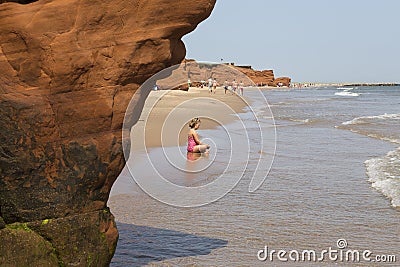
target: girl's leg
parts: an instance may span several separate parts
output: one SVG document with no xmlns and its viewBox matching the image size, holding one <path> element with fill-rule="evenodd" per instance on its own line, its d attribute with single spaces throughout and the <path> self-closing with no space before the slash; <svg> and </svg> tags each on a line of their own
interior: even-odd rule
<svg viewBox="0 0 400 267">
<path fill-rule="evenodd" d="M 207 151 L 207 145 L 197 145 L 195 146 L 194 147 L 193 152 L 198 153 L 203 153 Z"/>
</svg>

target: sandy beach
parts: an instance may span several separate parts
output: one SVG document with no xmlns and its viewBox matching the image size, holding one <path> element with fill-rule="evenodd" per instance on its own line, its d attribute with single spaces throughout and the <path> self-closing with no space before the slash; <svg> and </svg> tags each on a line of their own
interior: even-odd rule
<svg viewBox="0 0 400 267">
<path fill-rule="evenodd" d="M 233 114 L 243 112 L 249 99 L 241 97 L 228 91 L 225 95 L 223 87 L 218 87 L 215 94 L 210 94 L 207 88 L 199 88 L 191 87 L 189 91 L 174 90 L 162 91 L 164 90 L 152 91 L 146 101 L 145 107 L 141 114 L 141 118 L 135 128 L 139 128 L 141 124 L 145 129 L 145 141 L 146 147 L 156 147 L 161 146 L 161 134 L 164 123 L 173 110 L 173 119 L 167 128 L 173 128 L 180 129 L 179 134 L 179 145 L 184 145 L 187 140 L 187 125 L 182 125 L 184 118 L 191 117 L 198 117 L 205 110 L 211 111 L 213 115 L 212 119 L 202 118 L 201 129 L 212 129 L 216 127 L 220 124 L 226 124 L 235 121 L 235 115 Z M 172 138 L 164 139 L 163 146 L 169 146 L 176 145 L 176 139 L 172 136 L 167 136 Z M 180 106 L 188 101 L 193 101 L 189 104 L 190 108 Z M 226 112 L 226 105 L 232 109 L 232 112 Z M 142 118 L 148 116 L 146 121 Z"/>
</svg>

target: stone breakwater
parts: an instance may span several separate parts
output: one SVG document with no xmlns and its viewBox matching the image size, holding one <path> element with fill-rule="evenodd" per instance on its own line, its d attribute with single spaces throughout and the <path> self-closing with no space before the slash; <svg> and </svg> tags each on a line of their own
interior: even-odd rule
<svg viewBox="0 0 400 267">
<path fill-rule="evenodd" d="M 114 252 L 118 236 L 114 218 L 106 205 L 111 187 L 124 165 L 121 136 L 121 129 L 126 108 L 134 93 L 147 78 L 166 67 L 181 62 L 186 52 L 181 37 L 196 28 L 198 24 L 209 16 L 215 4 L 215 0 L 183 1 L 147 0 L 116 1 L 108 0 L 81 1 L 75 0 L 44 0 L 40 1 L 0 1 L 0 218 L 0 266 L 54 266 L 63 265 L 86 266 L 108 266 Z M 147 93 L 139 97 L 146 98 Z"/>
</svg>

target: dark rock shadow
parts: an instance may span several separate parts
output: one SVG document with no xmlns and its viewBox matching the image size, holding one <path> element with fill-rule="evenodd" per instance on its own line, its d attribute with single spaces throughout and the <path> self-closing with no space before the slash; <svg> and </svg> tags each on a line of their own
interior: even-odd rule
<svg viewBox="0 0 400 267">
<path fill-rule="evenodd" d="M 111 263 L 110 267 L 141 266 L 154 262 L 175 258 L 193 256 L 205 255 L 210 254 L 212 250 L 224 247 L 229 243 L 224 240 L 194 235 L 182 232 L 171 230 L 120 223 L 116 222 L 119 232 L 119 239 L 116 251 Z"/>
<path fill-rule="evenodd" d="M 27 4 L 39 1 L 37 0 L 0 0 L 0 4 L 8 2 L 13 2 L 21 4 Z"/>
</svg>

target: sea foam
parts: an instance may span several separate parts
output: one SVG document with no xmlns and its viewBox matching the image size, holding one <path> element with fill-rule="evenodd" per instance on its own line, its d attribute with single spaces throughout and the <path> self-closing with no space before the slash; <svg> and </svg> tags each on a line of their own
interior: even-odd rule
<svg viewBox="0 0 400 267">
<path fill-rule="evenodd" d="M 368 176 L 373 188 L 374 188 L 390 199 L 392 206 L 396 207 L 400 207 L 400 148 L 389 152 L 386 156 L 379 158 L 375 158 L 365 161 Z"/>
<path fill-rule="evenodd" d="M 362 95 L 360 93 L 356 93 L 347 91 L 342 91 L 344 92 L 336 92 L 335 95 L 340 96 L 349 96 L 354 97 Z"/>
</svg>

